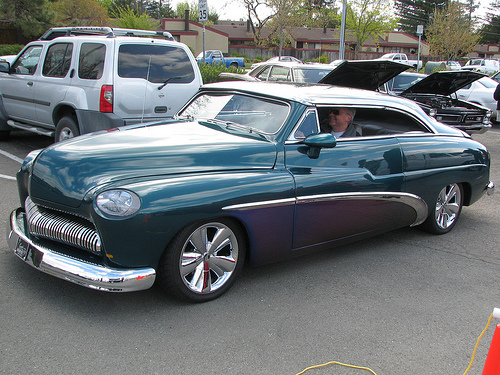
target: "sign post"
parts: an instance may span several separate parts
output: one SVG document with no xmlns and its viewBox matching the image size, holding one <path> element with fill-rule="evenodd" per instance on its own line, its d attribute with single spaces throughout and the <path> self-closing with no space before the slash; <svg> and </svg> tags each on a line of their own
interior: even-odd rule
<svg viewBox="0 0 500 375">
<path fill-rule="evenodd" d="M 198 8 L 199 10 L 199 21 L 202 22 L 203 26 L 203 61 L 205 64 L 205 23 L 208 19 L 208 9 L 207 0 L 199 0 Z"/>
<path fill-rule="evenodd" d="M 421 38 L 423 34 L 423 30 L 424 26 L 422 25 L 418 25 L 417 28 L 417 32 L 416 32 L 419 38 L 418 46 L 417 63 L 417 73 L 419 70 L 420 58 L 420 54 Z M 422 65 L 423 67 L 423 64 Z"/>
</svg>

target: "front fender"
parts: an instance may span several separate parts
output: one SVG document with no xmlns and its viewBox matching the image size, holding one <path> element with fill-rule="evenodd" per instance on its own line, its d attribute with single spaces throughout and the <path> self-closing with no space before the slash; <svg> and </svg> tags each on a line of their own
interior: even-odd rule
<svg viewBox="0 0 500 375">
<path fill-rule="evenodd" d="M 118 220 L 94 213 L 94 221 L 100 234 L 104 250 L 109 258 L 117 265 L 126 267 L 147 266 L 156 268 L 166 246 L 181 229 L 193 222 L 211 220 L 221 217 L 231 217 L 241 222 L 248 235 L 250 261 L 254 263 L 266 263 L 289 256 L 291 251 L 295 197 L 293 179 L 286 170 L 234 172 L 187 175 L 162 179 L 148 179 L 99 189 L 95 195 L 101 191 L 118 187 L 135 192 L 141 199 L 142 204 L 139 212 L 131 218 Z"/>
</svg>

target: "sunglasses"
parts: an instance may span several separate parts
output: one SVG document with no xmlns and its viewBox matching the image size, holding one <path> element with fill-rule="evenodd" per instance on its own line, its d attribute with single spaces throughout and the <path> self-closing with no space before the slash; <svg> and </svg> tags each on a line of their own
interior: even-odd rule
<svg viewBox="0 0 500 375">
<path fill-rule="evenodd" d="M 341 112 L 337 109 L 331 109 L 330 108 L 329 113 L 331 113 L 335 115 L 339 115 L 340 113 Z"/>
</svg>

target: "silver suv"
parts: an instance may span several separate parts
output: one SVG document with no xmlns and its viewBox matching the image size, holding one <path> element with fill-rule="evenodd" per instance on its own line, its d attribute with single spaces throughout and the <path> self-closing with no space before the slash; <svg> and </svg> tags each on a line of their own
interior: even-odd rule
<svg viewBox="0 0 500 375">
<path fill-rule="evenodd" d="M 0 62 L 0 139 L 6 139 L 13 127 L 53 137 L 58 141 L 86 133 L 130 124 L 160 120 L 174 115 L 201 86 L 202 80 L 196 60 L 187 46 L 173 40 L 170 33 L 141 30 L 120 29 L 105 27 L 65 27 L 49 29 L 39 40 L 29 43 L 12 62 Z"/>
</svg>

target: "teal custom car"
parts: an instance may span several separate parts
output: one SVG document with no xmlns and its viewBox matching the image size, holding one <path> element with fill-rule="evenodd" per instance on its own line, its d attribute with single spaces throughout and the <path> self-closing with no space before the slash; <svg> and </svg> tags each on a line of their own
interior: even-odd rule
<svg viewBox="0 0 500 375">
<path fill-rule="evenodd" d="M 108 291 L 131 291 L 149 288 L 155 281 L 178 297 L 199 302 L 219 297 L 230 288 L 245 262 L 263 264 L 331 247 L 403 227 L 421 225 L 432 233 L 445 234 L 455 226 L 462 208 L 493 192 L 495 186 L 489 181 L 490 157 L 486 148 L 465 133 L 433 121 L 416 102 L 375 92 L 324 85 L 303 86 L 274 83 L 226 82 L 204 86 L 172 121 L 124 127 L 118 130 L 77 137 L 28 154 L 17 176 L 21 206 L 11 214 L 7 236 L 10 248 L 29 265 L 57 277 L 91 288 Z M 345 138 L 320 132 L 320 123 L 337 108 L 355 108 L 354 123 L 358 137 Z"/>
</svg>

